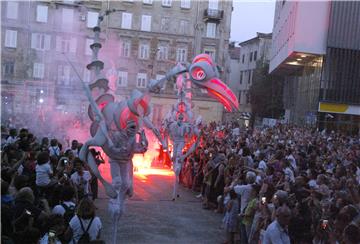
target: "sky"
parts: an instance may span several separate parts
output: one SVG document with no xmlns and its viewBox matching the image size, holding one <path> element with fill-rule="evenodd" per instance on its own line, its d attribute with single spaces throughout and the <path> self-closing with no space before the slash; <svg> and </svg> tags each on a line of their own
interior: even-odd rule
<svg viewBox="0 0 360 244">
<path fill-rule="evenodd" d="M 237 42 L 242 42 L 252 38 L 256 36 L 256 32 L 271 33 L 272 31 L 274 15 L 275 7 L 275 1 L 269 0 L 258 1 L 256 0 L 233 0 L 233 10 L 231 22 L 231 35 L 230 40 Z"/>
</svg>

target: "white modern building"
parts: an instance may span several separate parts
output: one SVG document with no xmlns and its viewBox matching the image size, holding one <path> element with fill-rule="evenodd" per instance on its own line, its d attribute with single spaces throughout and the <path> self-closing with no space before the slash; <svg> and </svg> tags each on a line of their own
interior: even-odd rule
<svg viewBox="0 0 360 244">
<path fill-rule="evenodd" d="M 269 73 L 285 76 L 284 96 L 285 118 L 291 123 L 317 125 L 320 129 L 339 130 L 349 133 L 358 133 L 360 124 L 360 2 L 356 1 L 277 1 L 275 12 Z"/>
</svg>

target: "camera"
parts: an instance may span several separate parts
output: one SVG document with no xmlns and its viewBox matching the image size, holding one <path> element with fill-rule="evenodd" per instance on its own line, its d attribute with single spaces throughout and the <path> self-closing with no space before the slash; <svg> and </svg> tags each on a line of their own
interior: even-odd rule
<svg viewBox="0 0 360 244">
<path fill-rule="evenodd" d="M 324 231 L 328 226 L 328 220 L 322 220 L 321 227 Z"/>
<path fill-rule="evenodd" d="M 50 238 L 53 237 L 55 237 L 56 233 L 54 230 L 49 230 L 49 234 L 48 234 Z"/>
<path fill-rule="evenodd" d="M 261 200 L 261 202 L 263 205 L 266 204 L 266 197 L 262 197 Z"/>
</svg>

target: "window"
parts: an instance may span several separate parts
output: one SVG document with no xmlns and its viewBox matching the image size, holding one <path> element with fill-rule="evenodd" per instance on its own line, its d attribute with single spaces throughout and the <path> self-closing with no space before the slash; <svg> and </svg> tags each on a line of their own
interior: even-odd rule
<svg viewBox="0 0 360 244">
<path fill-rule="evenodd" d="M 144 5 L 145 4 L 147 4 L 151 5 L 152 4 L 152 0 L 143 0 Z"/>
<path fill-rule="evenodd" d="M 121 28 L 126 29 L 131 29 L 132 23 L 132 13 L 122 13 L 122 19 Z"/>
<path fill-rule="evenodd" d="M 59 84 L 70 85 L 70 66 L 66 65 L 58 65 L 58 82 Z"/>
<path fill-rule="evenodd" d="M 251 84 L 252 72 L 250 69 L 248 72 L 248 84 Z"/>
<path fill-rule="evenodd" d="M 179 34 L 183 34 L 183 35 L 188 33 L 189 29 L 188 31 L 188 21 L 186 20 L 180 20 L 180 23 Z"/>
<path fill-rule="evenodd" d="M 250 104 L 250 94 L 248 90 L 246 93 L 246 104 Z"/>
<path fill-rule="evenodd" d="M 257 51 L 255 51 L 254 54 L 254 61 L 258 60 L 257 59 Z"/>
<path fill-rule="evenodd" d="M 8 1 L 7 4 L 6 15 L 8 19 L 17 19 L 18 17 L 18 2 L 10 1 Z"/>
<path fill-rule="evenodd" d="M 89 11 L 87 14 L 87 26 L 88 28 L 92 28 L 96 26 L 97 26 L 97 25 L 99 14 L 100 13 L 96 12 Z"/>
<path fill-rule="evenodd" d="M 63 28 L 71 28 L 73 25 L 74 14 L 74 10 L 73 9 L 69 9 L 65 8 L 62 11 L 62 24 Z"/>
<path fill-rule="evenodd" d="M 141 43 L 139 46 L 139 59 L 149 59 L 149 53 L 150 49 L 149 51 L 150 48 L 148 43 Z"/>
<path fill-rule="evenodd" d="M 149 15 L 142 15 L 141 28 L 142 31 L 151 31 L 151 16 Z"/>
<path fill-rule="evenodd" d="M 2 71 L 4 76 L 7 77 L 12 77 L 14 74 L 14 69 L 15 63 L 13 62 L 3 62 L 2 66 L 3 70 Z"/>
<path fill-rule="evenodd" d="M 240 71 L 240 84 L 242 84 L 243 78 L 243 71 Z"/>
<path fill-rule="evenodd" d="M 33 70 L 33 78 L 40 78 L 40 79 L 44 78 L 44 64 L 42 63 L 34 63 Z"/>
<path fill-rule="evenodd" d="M 216 23 L 207 23 L 207 28 L 206 37 L 213 38 L 215 38 L 216 34 Z"/>
<path fill-rule="evenodd" d="M 138 73 L 137 76 L 137 84 L 136 84 L 138 88 L 146 88 L 147 86 L 147 74 L 145 73 Z"/>
<path fill-rule="evenodd" d="M 191 9 L 190 8 L 190 0 L 181 0 L 181 8 Z"/>
<path fill-rule="evenodd" d="M 208 8 L 214 10 L 218 10 L 219 1 L 217 0 L 209 0 L 209 3 Z"/>
<path fill-rule="evenodd" d="M 160 44 L 159 43 L 157 55 L 157 60 L 167 60 L 168 58 L 168 45 L 164 43 Z"/>
<path fill-rule="evenodd" d="M 74 37 L 70 37 L 72 38 L 57 36 L 56 39 L 56 51 L 64 53 L 72 52 L 70 53 L 76 53 L 77 39 Z"/>
<path fill-rule="evenodd" d="M 209 55 L 212 59 L 214 62 L 216 59 L 216 50 L 213 48 L 205 48 L 204 51 L 204 53 Z"/>
<path fill-rule="evenodd" d="M 83 79 L 84 82 L 89 83 L 91 82 L 91 71 L 86 68 L 84 68 Z"/>
<path fill-rule="evenodd" d="M 240 89 L 238 97 L 239 104 L 241 104 L 241 99 L 242 91 Z"/>
<path fill-rule="evenodd" d="M 49 35 L 38 33 L 32 33 L 31 40 L 31 48 L 38 50 L 50 50 L 51 36 Z"/>
<path fill-rule="evenodd" d="M 92 49 L 90 48 L 91 47 L 89 46 L 93 44 L 93 40 L 91 39 L 86 39 L 85 50 L 85 54 L 88 55 L 92 55 Z"/>
<path fill-rule="evenodd" d="M 37 6 L 36 15 L 36 20 L 37 22 L 41 22 L 46 23 L 48 18 L 48 8 L 47 6 L 39 5 Z"/>
<path fill-rule="evenodd" d="M 121 87 L 126 87 L 128 82 L 128 72 L 124 71 L 119 71 L 118 74 L 118 86 Z"/>
<path fill-rule="evenodd" d="M 185 48 L 178 48 L 177 50 L 176 57 L 176 61 L 179 62 L 186 62 L 187 60 L 187 49 Z"/>
<path fill-rule="evenodd" d="M 242 63 L 244 63 L 245 59 L 245 55 L 246 54 L 242 55 Z"/>
<path fill-rule="evenodd" d="M 249 57 L 249 61 L 252 62 L 253 54 L 253 52 L 251 52 Z"/>
<path fill-rule="evenodd" d="M 16 48 L 17 46 L 17 31 L 13 30 L 6 30 L 5 35 L 5 47 Z"/>
<path fill-rule="evenodd" d="M 130 57 L 131 45 L 131 41 L 129 40 L 125 40 L 122 42 L 121 55 L 123 57 Z"/>
<path fill-rule="evenodd" d="M 169 31 L 169 27 L 170 19 L 169 17 L 163 17 L 161 20 L 161 31 L 163 32 L 167 32 Z"/>
<path fill-rule="evenodd" d="M 162 0 L 162 6 L 169 7 L 171 7 L 172 0 Z"/>
</svg>

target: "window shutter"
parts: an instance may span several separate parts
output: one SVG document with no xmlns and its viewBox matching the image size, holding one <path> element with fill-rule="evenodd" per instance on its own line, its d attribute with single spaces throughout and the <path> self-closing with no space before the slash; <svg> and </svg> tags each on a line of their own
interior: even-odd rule
<svg viewBox="0 0 360 244">
<path fill-rule="evenodd" d="M 49 35 L 45 35 L 45 42 L 44 49 L 46 50 L 50 50 L 51 46 L 51 36 Z"/>
<path fill-rule="evenodd" d="M 5 46 L 9 47 L 10 45 L 11 47 L 11 37 L 12 39 L 11 35 L 12 37 L 11 32 L 12 31 L 6 30 L 5 39 Z"/>
<path fill-rule="evenodd" d="M 31 36 L 31 48 L 36 49 L 37 45 L 36 46 L 37 36 L 39 34 L 35 33 L 32 33 Z"/>
</svg>

